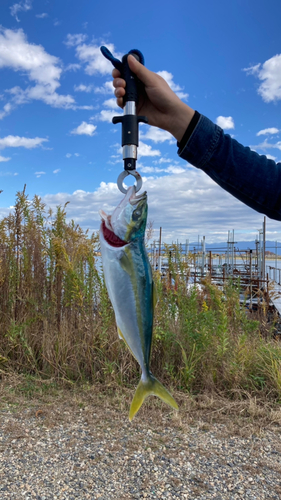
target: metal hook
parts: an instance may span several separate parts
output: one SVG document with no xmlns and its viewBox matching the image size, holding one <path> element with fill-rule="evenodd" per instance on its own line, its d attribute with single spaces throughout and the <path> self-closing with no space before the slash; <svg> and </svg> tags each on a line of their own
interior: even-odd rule
<svg viewBox="0 0 281 500">
<path fill-rule="evenodd" d="M 136 187 L 136 192 L 137 192 L 141 189 L 142 185 L 142 179 L 139 173 L 135 170 L 130 171 L 126 170 L 125 170 L 118 176 L 117 183 L 118 187 L 120 191 L 124 194 L 126 194 L 128 190 L 123 186 L 123 182 L 125 178 L 129 175 L 133 175 L 135 177 L 136 181 L 135 185 Z"/>
</svg>

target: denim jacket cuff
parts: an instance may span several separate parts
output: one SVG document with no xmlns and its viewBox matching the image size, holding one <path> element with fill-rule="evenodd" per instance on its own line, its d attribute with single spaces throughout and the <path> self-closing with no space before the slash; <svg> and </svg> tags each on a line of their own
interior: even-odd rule
<svg viewBox="0 0 281 500">
<path fill-rule="evenodd" d="M 186 144 L 183 148 L 178 150 L 178 155 L 183 159 L 187 161 L 191 164 L 199 168 L 203 168 L 205 164 L 209 162 L 217 146 L 220 137 L 223 132 L 221 128 L 213 123 L 213 122 L 203 115 L 201 115 L 197 124 Z"/>
</svg>

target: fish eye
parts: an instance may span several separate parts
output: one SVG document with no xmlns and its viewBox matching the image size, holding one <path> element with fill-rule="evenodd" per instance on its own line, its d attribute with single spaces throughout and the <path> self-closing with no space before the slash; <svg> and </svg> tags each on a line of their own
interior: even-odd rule
<svg viewBox="0 0 281 500">
<path fill-rule="evenodd" d="M 142 213 L 140 209 L 136 209 L 135 212 L 134 210 L 132 216 L 133 220 L 137 220 L 141 215 L 141 213 Z"/>
</svg>

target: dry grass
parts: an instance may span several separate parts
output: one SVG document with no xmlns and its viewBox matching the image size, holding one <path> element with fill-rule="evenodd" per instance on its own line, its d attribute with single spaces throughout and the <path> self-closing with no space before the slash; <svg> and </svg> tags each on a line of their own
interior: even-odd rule
<svg viewBox="0 0 281 500">
<path fill-rule="evenodd" d="M 133 395 L 133 389 L 116 387 L 110 388 L 100 384 L 92 385 L 67 384 L 66 382 L 53 380 L 44 381 L 40 378 L 9 373 L 3 376 L 0 385 L 0 411 L 8 409 L 18 415 L 21 423 L 23 414 L 26 418 L 35 417 L 38 423 L 50 428 L 64 423 L 83 412 L 83 419 L 91 425 L 95 421 L 94 430 L 96 434 L 110 427 L 113 421 L 122 421 L 127 420 L 129 408 Z M 174 395 L 180 407 L 178 412 L 172 411 L 157 398 L 149 398 L 138 413 L 138 417 L 130 425 L 142 425 L 150 428 L 153 433 L 154 426 L 165 429 L 171 426 L 184 432 L 191 426 L 206 432 L 212 430 L 214 424 L 220 424 L 220 436 L 225 437 L 236 435 L 245 438 L 253 435 L 260 436 L 267 430 L 272 430 L 280 433 L 281 419 L 281 410 L 278 404 L 270 403 L 265 403 L 264 399 L 259 400 L 250 396 L 242 401 L 233 401 L 219 396 L 211 397 L 207 394 L 194 397 L 178 391 Z M 8 429 L 16 440 L 22 433 L 22 423 L 12 429 Z M 133 434 L 130 439 L 132 449 L 138 449 L 139 444 Z M 165 435 L 157 445 L 165 445 Z"/>
<path fill-rule="evenodd" d="M 96 265 L 97 235 L 88 236 L 81 228 L 72 221 L 67 224 L 65 207 L 58 207 L 56 213 L 47 212 L 40 199 L 36 196 L 30 204 L 24 191 L 17 194 L 14 213 L 0 221 L 0 368 L 8 367 L 47 377 L 54 376 L 72 380 L 102 378 L 104 373 L 108 368 L 107 363 L 113 362 L 120 349 L 116 341 L 113 315 L 102 278 Z M 110 355 L 106 351 L 110 344 Z"/>
<path fill-rule="evenodd" d="M 63 384 L 76 394 L 75 383 L 80 387 L 92 383 L 99 395 L 122 386 L 120 405 L 127 404 L 126 398 L 139 379 L 138 365 L 124 345 L 117 337 L 114 316 L 97 259 L 98 235 L 90 236 L 72 221 L 68 223 L 66 219 L 66 206 L 57 208 L 56 214 L 48 211 L 36 195 L 30 203 L 25 191 L 17 194 L 14 212 L 0 221 L 0 373 L 25 373 L 25 382 L 21 387 L 25 397 L 34 391 L 34 379 L 38 394 L 48 388 Z M 269 404 L 272 420 L 279 419 L 278 410 L 273 409 L 281 397 L 281 345 L 274 338 L 274 323 L 266 322 L 266 306 L 254 318 L 241 309 L 239 302 L 239 284 L 227 282 L 223 292 L 206 280 L 201 291 L 187 289 L 188 265 L 175 251 L 169 259 L 169 269 L 165 280 L 155 275 L 158 293 L 151 363 L 151 371 L 177 394 L 184 404 L 202 411 L 208 394 L 209 420 L 222 418 L 235 408 L 238 413 L 250 415 L 262 411 L 262 406 L 254 401 L 262 401 L 267 413 Z M 217 406 L 220 399 L 224 402 L 221 407 Z M 146 406 L 149 412 L 149 401 Z"/>
</svg>

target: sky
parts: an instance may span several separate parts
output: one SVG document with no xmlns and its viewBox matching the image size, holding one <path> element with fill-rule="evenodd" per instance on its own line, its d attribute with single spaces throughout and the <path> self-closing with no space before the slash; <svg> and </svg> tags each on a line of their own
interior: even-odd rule
<svg viewBox="0 0 281 500">
<path fill-rule="evenodd" d="M 112 125 L 112 117 L 123 113 L 116 105 L 112 86 L 111 65 L 100 53 L 100 45 L 106 45 L 118 59 L 135 47 L 143 53 L 146 67 L 162 75 L 183 101 L 218 124 L 239 142 L 277 161 L 281 161 L 281 3 L 276 0 L 212 0 L 188 0 L 127 2 L 84 0 L 17 0 L 1 0 L 0 37 L 0 191 L 0 218 L 13 209 L 16 193 L 25 187 L 30 199 L 37 194 L 49 208 L 68 203 L 67 216 L 91 232 L 99 229 L 101 208 L 109 214 L 123 197 L 116 185 L 118 174 L 123 171 L 121 140 L 121 125 Z M 141 124 L 137 168 L 143 179 L 143 188 L 148 192 L 149 220 L 153 222 L 155 240 L 161 226 L 164 242 L 194 240 L 204 235 L 208 243 L 227 241 L 228 230 L 235 230 L 236 240 L 255 240 L 264 217 L 242 204 L 215 184 L 208 176 L 178 157 L 176 140 L 166 132 Z M 281 222 L 267 219 L 267 239 L 281 241 Z"/>
</svg>

